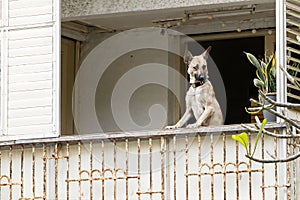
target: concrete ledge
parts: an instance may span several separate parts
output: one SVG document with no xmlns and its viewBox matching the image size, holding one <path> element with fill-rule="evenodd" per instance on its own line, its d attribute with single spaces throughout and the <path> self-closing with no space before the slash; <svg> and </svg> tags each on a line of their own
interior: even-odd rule
<svg viewBox="0 0 300 200">
<path fill-rule="evenodd" d="M 222 4 L 231 6 L 243 4 L 268 3 L 274 3 L 276 0 L 199 0 L 153 0 L 149 1 L 131 0 L 124 0 L 120 1 L 112 0 L 62 0 L 61 4 L 62 16 L 62 20 L 74 19 L 82 17 L 86 17 L 90 16 L 112 14 L 134 12 L 148 11 L 170 9 L 187 9 L 191 7 L 203 7 L 207 8 L 210 6 L 215 7 L 216 5 L 220 7 Z"/>
</svg>

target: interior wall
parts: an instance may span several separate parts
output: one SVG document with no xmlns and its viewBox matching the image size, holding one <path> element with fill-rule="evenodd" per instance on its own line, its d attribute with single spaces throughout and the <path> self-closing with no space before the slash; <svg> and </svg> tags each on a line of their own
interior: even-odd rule
<svg viewBox="0 0 300 200">
<path fill-rule="evenodd" d="M 152 49 L 143 49 L 132 52 L 130 52 L 120 57 L 116 60 L 106 69 L 101 78 L 98 85 L 96 95 L 96 103 L 95 107 L 99 123 L 104 132 L 117 131 L 121 131 L 155 129 L 163 127 L 165 125 L 167 117 L 168 99 L 168 89 L 160 85 L 153 83 L 142 83 L 144 79 L 149 79 L 149 76 L 156 76 L 160 79 L 168 79 L 167 74 L 153 74 L 151 68 L 157 67 L 168 64 L 168 53 L 163 51 Z M 117 92 L 116 88 L 118 83 L 122 78 L 130 80 L 130 84 L 125 85 L 121 91 Z M 128 102 L 124 99 L 128 94 L 132 88 L 136 87 L 139 82 L 142 82 L 130 96 Z M 154 105 L 160 105 L 157 107 L 151 107 Z M 141 70 L 137 69 L 140 67 L 144 69 Z M 115 113 L 113 109 L 117 110 Z"/>
</svg>

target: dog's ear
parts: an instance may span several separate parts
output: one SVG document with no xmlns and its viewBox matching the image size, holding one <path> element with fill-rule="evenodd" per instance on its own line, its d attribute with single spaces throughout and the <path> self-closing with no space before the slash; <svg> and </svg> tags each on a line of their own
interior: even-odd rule
<svg viewBox="0 0 300 200">
<path fill-rule="evenodd" d="M 193 56 L 190 51 L 189 51 L 187 47 L 186 47 L 184 55 L 184 62 L 185 64 L 189 64 L 193 58 Z"/>
<path fill-rule="evenodd" d="M 212 47 L 210 45 L 202 54 L 203 57 L 206 61 L 208 57 L 209 56 L 209 52 L 210 52 Z"/>
</svg>

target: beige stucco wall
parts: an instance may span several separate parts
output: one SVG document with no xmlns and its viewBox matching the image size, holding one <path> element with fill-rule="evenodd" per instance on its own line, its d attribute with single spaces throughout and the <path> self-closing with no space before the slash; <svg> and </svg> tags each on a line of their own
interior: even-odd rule
<svg viewBox="0 0 300 200">
<path fill-rule="evenodd" d="M 148 11 L 164 9 L 175 9 L 187 7 L 204 7 L 225 4 L 235 5 L 236 4 L 246 4 L 275 2 L 275 0 L 152 0 L 150 1 L 132 0 L 84 0 L 86 1 L 79 0 L 62 0 L 61 4 L 62 14 L 63 19 L 73 18 L 87 16 L 103 14 L 107 14 L 122 13 L 140 11 Z"/>
</svg>

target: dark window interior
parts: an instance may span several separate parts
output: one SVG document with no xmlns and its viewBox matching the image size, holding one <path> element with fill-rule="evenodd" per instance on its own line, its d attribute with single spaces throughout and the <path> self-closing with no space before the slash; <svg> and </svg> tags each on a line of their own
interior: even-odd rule
<svg viewBox="0 0 300 200">
<path fill-rule="evenodd" d="M 200 42 L 199 42 L 205 49 L 209 46 L 213 46 L 210 54 L 213 60 L 217 66 L 221 74 L 225 87 L 227 99 L 227 110 L 226 115 L 225 124 L 234 124 L 241 123 L 250 122 L 251 116 L 245 112 L 245 107 L 249 107 L 250 103 L 249 98 L 257 98 L 257 90 L 253 83 L 253 79 L 256 75 L 254 66 L 251 65 L 247 59 L 246 55 L 242 52 L 247 52 L 251 53 L 257 57 L 261 59 L 264 55 L 264 37 L 253 37 L 249 38 L 230 39 Z M 199 52 L 191 52 L 195 55 Z M 214 87 L 218 87 L 215 84 Z M 210 63 L 208 63 L 209 68 Z"/>
</svg>

